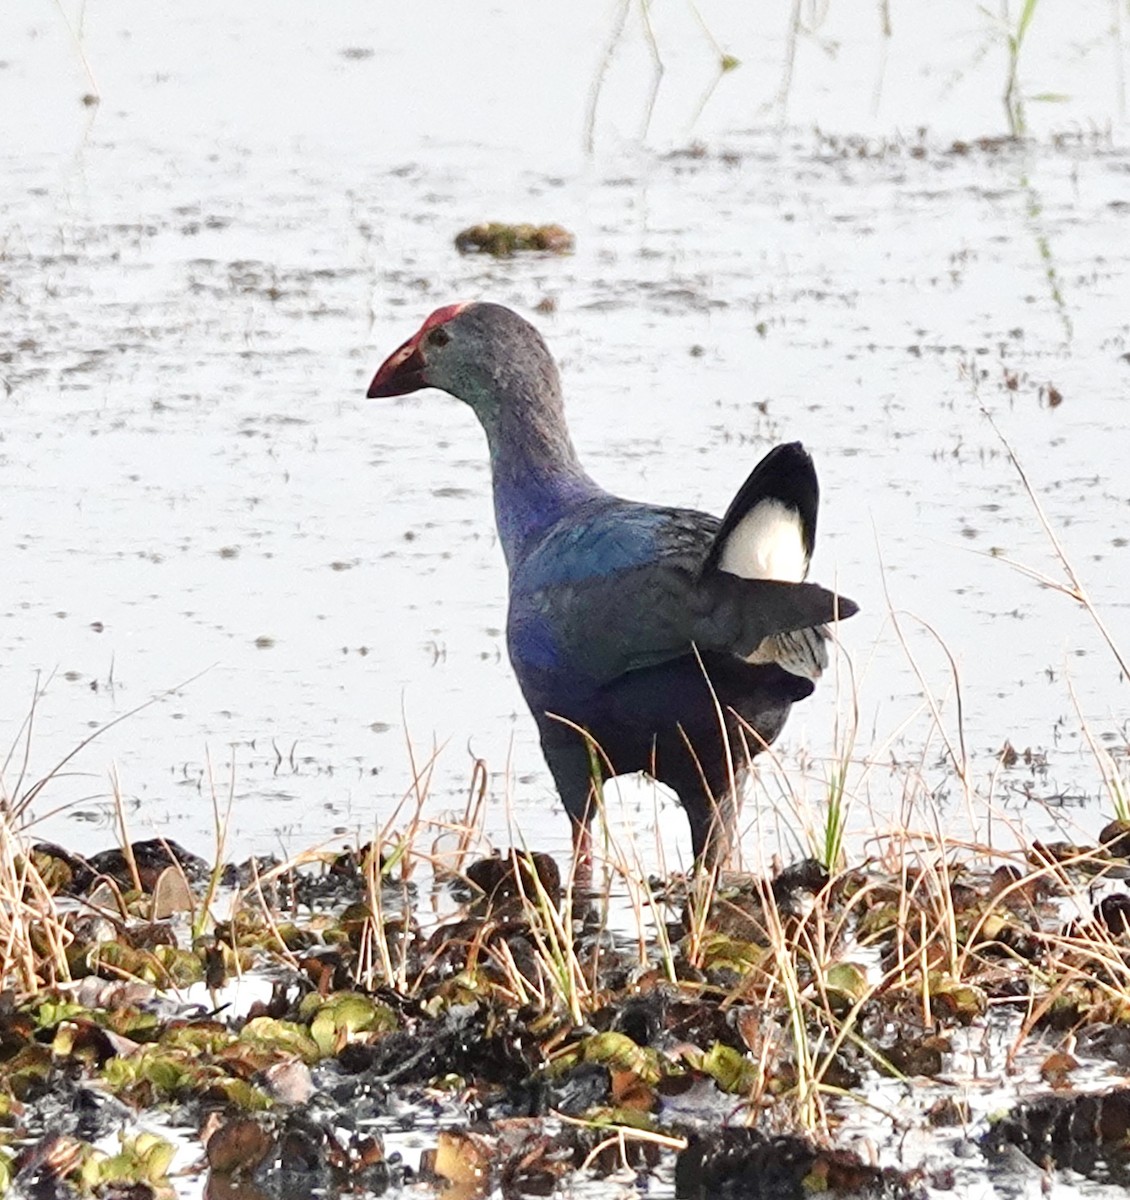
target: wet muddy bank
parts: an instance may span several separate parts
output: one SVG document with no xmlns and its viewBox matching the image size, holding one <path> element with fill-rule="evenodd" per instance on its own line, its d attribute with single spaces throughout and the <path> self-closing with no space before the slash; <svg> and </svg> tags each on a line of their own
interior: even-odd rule
<svg viewBox="0 0 1130 1200">
<path fill-rule="evenodd" d="M 1130 1060 L 1130 928 L 1125 826 L 1113 824 L 1103 846 L 1031 845 L 1026 860 L 986 869 L 930 846 L 893 873 L 876 862 L 830 874 L 813 859 L 767 875 L 641 881 L 648 904 L 632 913 L 612 891 L 575 893 L 551 858 L 468 857 L 442 877 L 428 876 L 414 846 L 216 868 L 169 843 L 137 844 L 88 859 L 41 844 L 17 870 L 40 921 L 25 950 L 23 986 L 8 993 L 0 1019 L 0 1143 L 15 1196 L 165 1196 L 193 1181 L 210 1195 L 275 1196 L 313 1187 L 332 1195 L 430 1194 L 582 1195 L 597 1182 L 679 1196 L 916 1196 L 968 1188 L 973 1178 L 1020 1181 L 1067 1171 L 1102 1184 L 1124 1182 L 1130 1110 L 1122 1080 Z"/>
</svg>

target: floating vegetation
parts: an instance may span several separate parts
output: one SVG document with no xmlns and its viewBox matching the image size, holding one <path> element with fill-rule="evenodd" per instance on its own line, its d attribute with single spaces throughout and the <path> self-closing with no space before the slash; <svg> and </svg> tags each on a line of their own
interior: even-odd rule
<svg viewBox="0 0 1130 1200">
<path fill-rule="evenodd" d="M 836 1141 L 836 1128 L 884 1081 L 915 1100 L 923 1128 L 957 1123 L 976 1130 L 983 1153 L 996 1162 L 1005 1148 L 1100 1179 L 1125 1177 L 1126 1091 L 1115 1082 L 1130 1057 L 1130 873 L 1125 822 L 1113 821 L 1095 846 L 1037 844 L 990 870 L 941 840 L 897 841 L 882 858 L 830 872 L 814 859 L 771 872 L 642 882 L 651 898 L 635 929 L 617 936 L 612 892 L 579 894 L 550 856 L 515 852 L 471 859 L 466 850 L 427 886 L 411 879 L 427 856 L 407 835 L 376 848 L 215 869 L 170 841 L 134 843 L 87 859 L 54 846 L 30 845 L 5 879 L 9 902 L 41 905 L 36 936 L 4 965 L 9 998 L 0 1010 L 0 1178 L 22 1193 L 52 1185 L 55 1195 L 172 1195 L 170 1137 L 139 1130 L 141 1120 L 194 1131 L 213 1190 L 229 1178 L 335 1195 L 383 1192 L 413 1178 L 474 1195 L 548 1194 L 573 1175 L 664 1175 L 680 1197 L 837 1195 L 911 1197 L 947 1183 L 948 1167 L 869 1162 Z M 1012 1043 L 1009 1060 L 1030 1050 L 1048 1092 L 1020 1093 L 1008 1113 L 972 1112 L 966 1088 L 954 1089 L 956 1063 L 995 1029 Z M 430 1133 L 432 1145 L 413 1166 L 385 1147 L 391 1131 L 415 1126 Z M 182 880 L 189 902 L 156 920 L 151 913 L 171 870 Z M 239 1002 L 238 979 L 263 981 L 258 1000 Z M 1081 1070 L 1092 1080 L 1085 1094 L 1074 1089 Z"/>
<path fill-rule="evenodd" d="M 510 257 L 516 254 L 532 252 L 565 255 L 572 253 L 575 247 L 574 235 L 558 224 L 536 226 L 531 224 L 511 224 L 490 222 L 474 225 L 460 232 L 455 239 L 455 245 L 461 254 L 484 253 L 497 257 Z"/>
</svg>

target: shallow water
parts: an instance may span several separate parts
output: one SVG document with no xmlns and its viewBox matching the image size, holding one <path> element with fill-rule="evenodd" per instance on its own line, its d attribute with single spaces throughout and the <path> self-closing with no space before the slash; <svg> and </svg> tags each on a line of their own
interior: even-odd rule
<svg viewBox="0 0 1130 1200">
<path fill-rule="evenodd" d="M 16 745 L 3 784 L 17 791 L 23 753 L 20 727 L 40 681 L 25 780 L 39 778 L 92 731 L 157 697 L 83 750 L 39 800 L 42 835 L 104 846 L 115 777 L 136 838 L 157 831 L 208 854 L 214 802 L 232 803 L 227 851 L 231 856 L 372 835 L 439 747 L 425 814 L 462 807 L 475 756 L 492 772 L 488 832 L 505 842 L 511 813 L 529 843 L 562 849 L 568 836 L 502 645 L 505 576 L 493 529 L 484 446 L 469 412 L 434 392 L 383 405 L 362 398 L 373 367 L 439 303 L 485 295 L 533 314 L 562 362 L 576 441 L 594 476 L 623 494 L 722 510 L 757 458 L 776 440 L 801 438 L 816 456 L 825 498 L 813 578 L 838 585 L 865 610 L 843 629 L 861 715 L 856 758 L 912 764 L 908 772 L 855 768 L 856 827 L 890 824 L 909 788 L 934 796 L 955 833 L 967 827 L 964 800 L 890 612 L 918 661 L 955 746 L 958 718 L 943 643 L 957 664 L 971 781 L 1000 805 L 993 836 L 1011 846 L 1010 821 L 1091 837 L 1109 814 L 1077 710 L 1117 755 L 1126 752 L 1125 684 L 1085 612 L 988 555 L 996 551 L 1062 579 L 1033 507 L 980 406 L 1000 423 L 1113 637 L 1130 651 L 1125 405 L 1130 369 L 1130 164 L 1123 117 L 1125 51 L 1100 2 L 1073 13 L 1070 41 L 1041 11 L 1021 62 L 1024 91 L 1067 93 L 1064 103 L 1028 103 L 1030 141 L 953 148 L 1004 131 L 1001 34 L 975 4 L 895 22 L 891 40 L 840 5 L 806 10 L 786 97 L 787 5 L 756 30 L 737 4 L 703 6 L 706 24 L 743 65 L 717 81 L 714 55 L 689 6 L 655 15 L 666 70 L 649 123 L 650 58 L 635 8 L 614 44 L 616 9 L 591 4 L 519 21 L 509 3 L 396 12 L 384 5 L 195 5 L 171 15 L 136 2 L 86 10 L 78 36 L 103 98 L 86 108 L 83 63 L 55 7 L 19 0 L 0 15 L 3 192 L 0 477 L 0 746 Z M 844 671 L 794 714 L 780 747 L 786 770 L 755 789 L 746 853 L 795 848 L 776 813 L 786 787 L 817 808 L 853 690 Z M 574 257 L 500 262 L 459 257 L 453 234 L 478 219 L 557 220 L 578 235 Z M 626 786 L 623 807 L 647 862 L 655 857 L 655 791 Z M 1006 740 L 1038 759 L 998 773 L 996 755 Z M 592 85 L 608 46 L 609 62 L 585 153 Z M 680 818 L 663 832 L 670 863 L 688 848 Z"/>
</svg>

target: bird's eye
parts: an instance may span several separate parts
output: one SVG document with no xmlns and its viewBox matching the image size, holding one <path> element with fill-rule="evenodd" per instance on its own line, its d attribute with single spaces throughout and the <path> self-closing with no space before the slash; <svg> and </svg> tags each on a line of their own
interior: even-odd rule
<svg viewBox="0 0 1130 1200">
<path fill-rule="evenodd" d="M 428 335 L 428 341 L 429 345 L 440 347 L 446 345 L 450 340 L 450 334 L 441 326 L 432 330 Z"/>
</svg>

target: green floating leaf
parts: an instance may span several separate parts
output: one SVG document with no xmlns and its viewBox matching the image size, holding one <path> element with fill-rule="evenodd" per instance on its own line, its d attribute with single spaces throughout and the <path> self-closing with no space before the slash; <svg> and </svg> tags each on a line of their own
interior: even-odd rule
<svg viewBox="0 0 1130 1200">
<path fill-rule="evenodd" d="M 833 964 L 825 973 L 825 986 L 830 1001 L 834 1004 L 838 1001 L 846 1002 L 844 1007 L 851 1007 L 865 999 L 871 990 L 868 982 L 866 969 L 858 964 L 846 961 Z"/>
<path fill-rule="evenodd" d="M 751 969 L 761 965 L 769 953 L 767 949 L 752 942 L 735 939 L 723 934 L 714 933 L 707 936 L 702 940 L 699 960 L 702 967 L 709 970 L 730 969 L 739 974 L 747 974 Z"/>
<path fill-rule="evenodd" d="M 91 1014 L 87 1008 L 79 1004 L 67 1001 L 47 1000 L 30 1010 L 37 1029 L 42 1030 L 54 1028 L 63 1022 L 87 1017 Z"/>
<path fill-rule="evenodd" d="M 324 1057 L 333 1055 L 360 1034 L 373 1031 L 386 1032 L 396 1028 L 396 1017 L 390 1009 L 359 993 L 345 992 L 330 996 L 318 1009 L 311 1019 L 310 1034 Z"/>
<path fill-rule="evenodd" d="M 156 1012 L 146 1011 L 127 1005 L 115 1008 L 95 1010 L 91 1014 L 93 1019 L 104 1028 L 137 1041 L 151 1041 L 162 1024 L 162 1020 Z"/>
<path fill-rule="evenodd" d="M 711 1077 L 722 1091 L 734 1094 L 743 1094 L 753 1091 L 760 1079 L 760 1073 L 757 1067 L 746 1055 L 734 1048 L 716 1041 L 695 1065 L 704 1073 Z"/>
<path fill-rule="evenodd" d="M 952 980 L 948 977 L 930 976 L 929 983 L 932 1005 L 936 1012 L 947 1014 L 962 1024 L 969 1024 L 974 1018 L 984 1015 L 988 1008 L 988 997 L 984 990 L 974 985 Z"/>
<path fill-rule="evenodd" d="M 208 1090 L 214 1096 L 221 1096 L 231 1104 L 245 1111 L 252 1112 L 264 1111 L 272 1107 L 272 1102 L 269 1096 L 259 1088 L 244 1080 L 232 1077 L 224 1077 L 213 1081 Z"/>
<path fill-rule="evenodd" d="M 155 948 L 154 956 L 167 974 L 166 986 L 170 984 L 178 988 L 185 988 L 204 980 L 204 965 L 201 959 L 195 952 L 171 946 L 162 945 Z"/>
<path fill-rule="evenodd" d="M 248 1022 L 240 1033 L 238 1040 L 249 1045 L 284 1051 L 295 1054 L 309 1065 L 318 1061 L 323 1055 L 318 1044 L 303 1025 L 267 1017 L 257 1017 Z"/>
<path fill-rule="evenodd" d="M 214 1055 L 235 1040 L 235 1036 L 219 1022 L 206 1020 L 179 1026 L 169 1029 L 162 1035 L 160 1044 L 168 1050 L 182 1049 L 197 1055 Z"/>
<path fill-rule="evenodd" d="M 175 1146 L 152 1132 L 143 1132 L 132 1138 L 121 1135 L 121 1151 L 109 1156 L 94 1151 L 82 1169 L 83 1182 L 93 1188 L 114 1184 L 146 1184 L 157 1185 L 167 1182 L 167 1173 L 175 1155 Z"/>
<path fill-rule="evenodd" d="M 102 1076 L 107 1086 L 116 1093 L 128 1093 L 143 1084 L 148 1084 L 160 1099 L 172 1099 L 191 1089 L 201 1073 L 198 1064 L 186 1062 L 182 1052 L 169 1053 L 163 1047 L 147 1046 L 136 1056 L 111 1058 L 103 1065 Z"/>
<path fill-rule="evenodd" d="M 648 1084 L 656 1084 L 661 1076 L 656 1052 L 640 1046 L 625 1034 L 613 1030 L 591 1036 L 582 1042 L 581 1051 L 583 1061 L 602 1064 L 615 1069 L 629 1071 Z"/>
</svg>

